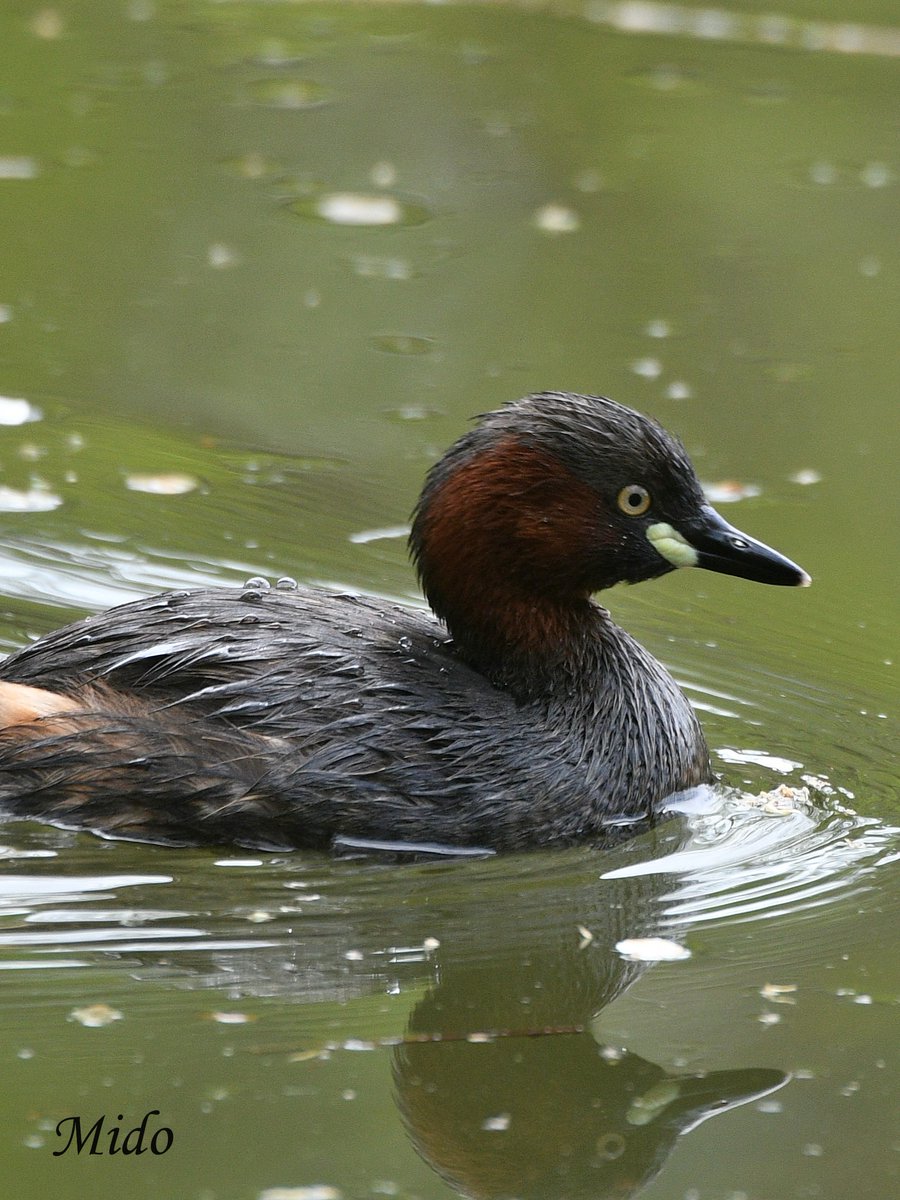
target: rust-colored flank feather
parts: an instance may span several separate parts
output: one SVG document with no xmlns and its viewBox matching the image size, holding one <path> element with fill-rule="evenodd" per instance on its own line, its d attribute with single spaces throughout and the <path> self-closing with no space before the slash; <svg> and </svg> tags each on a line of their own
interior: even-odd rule
<svg viewBox="0 0 900 1200">
<path fill-rule="evenodd" d="M 77 707 L 71 699 L 40 688 L 0 681 L 0 728 L 26 724 L 36 720 L 71 711 Z"/>
</svg>

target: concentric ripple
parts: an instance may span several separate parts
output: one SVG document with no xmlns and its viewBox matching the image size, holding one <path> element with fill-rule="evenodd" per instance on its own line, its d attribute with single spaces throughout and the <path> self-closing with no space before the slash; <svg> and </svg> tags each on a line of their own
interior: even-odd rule
<svg viewBox="0 0 900 1200">
<path fill-rule="evenodd" d="M 663 929 L 705 928 L 714 925 L 769 920 L 804 913 L 869 889 L 872 872 L 900 857 L 900 830 L 830 801 L 827 810 L 811 800 L 809 788 L 782 788 L 757 796 L 705 787 L 678 799 L 673 808 L 686 814 L 687 836 L 681 848 L 669 854 L 609 871 L 602 878 L 611 879 L 664 874 L 676 877 L 676 885 L 658 896 Z"/>
</svg>

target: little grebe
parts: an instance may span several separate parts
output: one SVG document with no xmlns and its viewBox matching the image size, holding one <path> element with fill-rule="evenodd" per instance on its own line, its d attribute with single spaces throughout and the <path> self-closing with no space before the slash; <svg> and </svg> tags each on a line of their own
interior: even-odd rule
<svg viewBox="0 0 900 1200">
<path fill-rule="evenodd" d="M 685 449 L 655 422 L 602 397 L 545 392 L 487 413 L 430 471 L 415 511 L 409 544 L 425 594 L 445 629 L 426 613 L 305 587 L 270 589 L 263 584 L 170 593 L 126 604 L 48 635 L 0 664 L 0 811 L 113 836 L 177 845 L 226 843 L 268 849 L 384 843 L 506 848 L 607 838 L 619 827 L 652 818 L 670 794 L 712 779 L 707 747 L 692 708 L 668 672 L 589 598 L 619 581 L 638 582 L 690 564 L 770 584 L 806 586 L 808 575 L 778 553 L 729 526 L 706 502 Z"/>
</svg>

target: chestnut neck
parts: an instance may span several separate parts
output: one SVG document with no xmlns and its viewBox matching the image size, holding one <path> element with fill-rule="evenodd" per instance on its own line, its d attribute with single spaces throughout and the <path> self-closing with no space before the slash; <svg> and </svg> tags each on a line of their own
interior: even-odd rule
<svg viewBox="0 0 900 1200">
<path fill-rule="evenodd" d="M 590 668 L 599 628 L 609 617 L 588 597 L 604 583 L 597 578 L 597 544 L 602 548 L 604 528 L 597 493 L 572 475 L 556 456 L 508 436 L 457 463 L 446 459 L 432 471 L 415 514 L 410 543 L 425 593 L 435 613 L 445 621 L 460 655 L 489 679 L 526 701 L 570 687 L 573 676 Z"/>
</svg>

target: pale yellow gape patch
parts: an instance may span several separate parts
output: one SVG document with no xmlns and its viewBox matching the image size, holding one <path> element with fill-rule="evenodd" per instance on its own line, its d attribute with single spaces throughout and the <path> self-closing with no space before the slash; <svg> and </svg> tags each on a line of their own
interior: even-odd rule
<svg viewBox="0 0 900 1200">
<path fill-rule="evenodd" d="M 660 522 L 649 526 L 646 531 L 646 536 L 658 553 L 667 561 L 677 568 L 683 567 L 696 566 L 698 562 L 698 554 L 695 548 L 684 538 L 682 534 L 667 523 Z"/>
</svg>

